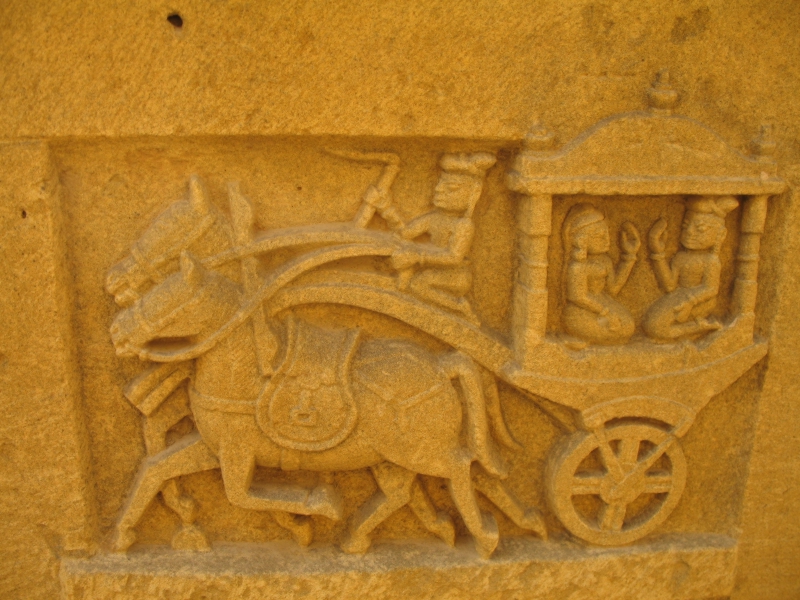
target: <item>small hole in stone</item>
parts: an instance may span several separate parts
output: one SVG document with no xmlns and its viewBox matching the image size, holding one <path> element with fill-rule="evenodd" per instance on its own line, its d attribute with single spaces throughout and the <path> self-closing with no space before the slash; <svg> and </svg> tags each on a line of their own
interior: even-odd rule
<svg viewBox="0 0 800 600">
<path fill-rule="evenodd" d="M 181 16 L 176 13 L 172 13 L 167 18 L 168 22 L 176 28 L 181 28 L 183 25 L 183 20 Z"/>
<path fill-rule="evenodd" d="M 298 186 L 300 185 L 296 186 L 297 191 L 302 191 L 302 186 Z"/>
<path fill-rule="evenodd" d="M 26 210 L 22 209 L 21 212 L 21 216 L 23 219 L 27 218 L 27 214 Z"/>
</svg>

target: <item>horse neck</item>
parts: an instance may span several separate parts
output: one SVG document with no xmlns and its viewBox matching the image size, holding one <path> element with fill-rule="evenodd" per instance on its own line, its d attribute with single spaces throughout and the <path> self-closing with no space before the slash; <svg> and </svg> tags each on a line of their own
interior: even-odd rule
<svg viewBox="0 0 800 600">
<path fill-rule="evenodd" d="M 231 229 L 223 215 L 219 211 L 215 210 L 212 214 L 214 221 L 207 230 L 194 240 L 186 240 L 185 248 L 200 256 L 205 257 L 220 253 L 233 247 L 233 234 Z"/>
<path fill-rule="evenodd" d="M 190 243 L 184 248 L 200 258 L 207 258 L 226 251 L 233 247 L 233 233 L 225 218 L 217 210 L 214 222 L 211 226 L 202 236 Z M 229 279 L 237 282 L 240 278 L 240 270 L 238 262 L 234 261 L 217 267 L 218 272 Z"/>
<path fill-rule="evenodd" d="M 257 396 L 263 385 L 263 380 L 259 372 L 254 335 L 250 321 L 246 321 L 197 359 L 193 385 L 200 393 L 221 398 L 239 400 L 252 400 Z M 211 321 L 208 326 L 195 340 L 198 344 L 217 331 L 232 317 L 239 308 L 239 304 L 227 301 L 211 308 L 218 318 Z"/>
</svg>

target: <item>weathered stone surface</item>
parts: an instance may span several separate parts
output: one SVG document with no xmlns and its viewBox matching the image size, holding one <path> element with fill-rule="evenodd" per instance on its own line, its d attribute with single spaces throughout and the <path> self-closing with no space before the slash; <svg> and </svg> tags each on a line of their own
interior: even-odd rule
<svg viewBox="0 0 800 600">
<path fill-rule="evenodd" d="M 95 534 L 95 495 L 90 480 L 89 450 L 71 310 L 73 301 L 66 248 L 66 231 L 61 207 L 58 174 L 47 145 L 39 142 L 0 143 L 0 271 L 0 312 L 4 323 L 0 331 L 0 454 L 0 593 L 6 597 L 53 597 L 57 595 L 56 574 L 60 557 L 77 551 L 85 553 L 92 548 Z"/>
<path fill-rule="evenodd" d="M 736 556 L 735 541 L 724 536 L 695 535 L 657 541 L 629 548 L 584 550 L 567 543 L 552 544 L 521 538 L 505 541 L 491 561 L 480 561 L 468 546 L 460 543 L 452 551 L 434 543 L 397 542 L 380 545 L 363 558 L 343 555 L 324 548 L 303 550 L 285 543 L 257 547 L 221 546 L 211 554 L 193 555 L 159 552 L 123 557 L 107 556 L 86 561 L 67 560 L 62 564 L 61 577 L 68 600 L 141 598 L 167 588 L 180 597 L 204 596 L 210 598 L 282 598 L 293 597 L 338 598 L 366 593 L 383 598 L 524 598 L 539 599 L 586 597 L 610 599 L 689 599 L 721 597 L 730 593 Z"/>
<path fill-rule="evenodd" d="M 77 598 L 414 596 L 554 598 L 787 598 L 799 595 L 800 519 L 791 500 L 800 486 L 800 423 L 796 320 L 800 104 L 800 9 L 772 1 L 609 4 L 577 2 L 390 5 L 189 1 L 178 6 L 150 0 L 136 3 L 6 3 L 1 7 L 0 144 L 0 417 L 0 596 Z"/>
</svg>

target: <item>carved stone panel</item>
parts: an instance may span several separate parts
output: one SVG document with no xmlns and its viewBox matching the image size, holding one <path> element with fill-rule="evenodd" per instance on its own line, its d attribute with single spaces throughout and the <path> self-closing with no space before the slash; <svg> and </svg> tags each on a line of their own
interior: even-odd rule
<svg viewBox="0 0 800 600">
<path fill-rule="evenodd" d="M 80 324 L 96 343 L 82 350 L 105 367 L 86 376 L 88 389 L 99 391 L 91 410 L 114 421 L 94 431 L 95 447 L 125 453 L 123 462 L 96 451 L 99 478 L 108 482 L 99 500 L 105 552 L 140 552 L 151 543 L 167 543 L 175 550 L 209 550 L 219 543 L 289 539 L 300 545 L 336 545 L 346 553 L 367 554 L 377 538 L 437 538 L 445 555 L 462 534 L 472 538 L 478 557 L 492 558 L 502 538 L 574 539 L 590 545 L 622 546 L 659 531 L 721 531 L 724 523 L 703 528 L 687 511 L 672 518 L 692 477 L 682 442 L 709 401 L 726 391 L 765 356 L 769 346 L 754 332 L 759 249 L 770 198 L 785 188 L 767 154 L 741 155 L 699 122 L 671 114 L 676 97 L 661 74 L 650 93 L 650 110 L 610 117 L 559 149 L 543 126 L 534 129 L 520 147 L 478 142 L 421 146 L 397 140 L 275 140 L 245 147 L 168 147 L 156 154 L 145 146 L 81 154 L 66 152 L 63 159 L 89 185 L 106 180 L 91 197 L 98 208 L 120 198 L 141 198 L 122 229 L 102 211 L 80 223 L 93 257 L 76 274 L 89 295 L 108 294 L 100 313 Z M 117 161 L 131 151 L 141 157 L 134 172 Z M 108 265 L 101 283 L 96 264 Z M 692 493 L 711 500 L 712 489 Z M 111 338 L 99 337 L 106 322 Z"/>
<path fill-rule="evenodd" d="M 464 111 L 471 130 L 427 128 L 383 128 L 364 115 L 364 127 L 322 128 L 285 123 L 234 135 L 213 123 L 195 133 L 61 136 L 0 147 L 4 257 L 0 372 L 13 436 L 25 438 L 37 423 L 45 433 L 18 443 L 28 453 L 49 451 L 64 468 L 27 481 L 17 442 L 0 441 L 0 457 L 15 468 L 2 473 L 10 493 L 42 494 L 26 513 L 43 541 L 23 560 L 58 573 L 46 590 L 70 599 L 177 597 L 301 597 L 728 598 L 734 589 L 746 486 L 763 393 L 768 383 L 777 326 L 788 317 L 777 298 L 789 235 L 784 225 L 794 172 L 780 164 L 773 126 L 736 106 L 737 127 L 693 103 L 687 77 L 659 70 L 648 84 L 623 77 L 619 99 L 582 112 L 579 131 L 543 97 L 510 121 L 480 126 Z M 167 19 L 176 44 L 190 34 L 192 19 L 175 11 Z M 26 542 L 9 527 L 0 575 Z M 586 7 L 582 19 L 596 25 L 600 7 Z M 42 339 L 24 332 L 45 326 Z M 24 295 L 32 310 L 16 311 Z"/>
</svg>

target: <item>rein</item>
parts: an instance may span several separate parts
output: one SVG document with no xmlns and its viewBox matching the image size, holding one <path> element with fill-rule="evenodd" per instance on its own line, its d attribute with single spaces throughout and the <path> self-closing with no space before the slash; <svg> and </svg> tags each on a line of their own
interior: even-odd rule
<svg viewBox="0 0 800 600">
<path fill-rule="evenodd" d="M 184 350 L 168 352 L 142 349 L 136 352 L 140 359 L 158 362 L 176 362 L 193 359 L 207 352 L 245 322 L 262 303 L 268 300 L 283 287 L 307 271 L 327 263 L 343 259 L 364 256 L 390 256 L 396 250 L 396 244 L 388 242 L 365 245 L 361 244 L 340 246 L 322 249 L 312 252 L 291 261 L 269 276 L 264 283 L 229 320 L 205 340 Z M 163 318 L 174 318 L 178 309 Z"/>
<path fill-rule="evenodd" d="M 156 333 L 161 331 L 175 321 L 181 313 L 207 299 L 211 293 L 209 287 L 204 286 L 187 301 L 171 311 L 166 315 L 152 323 L 145 317 L 142 311 L 142 299 L 139 299 L 132 307 L 134 321 L 148 333 Z"/>
</svg>

